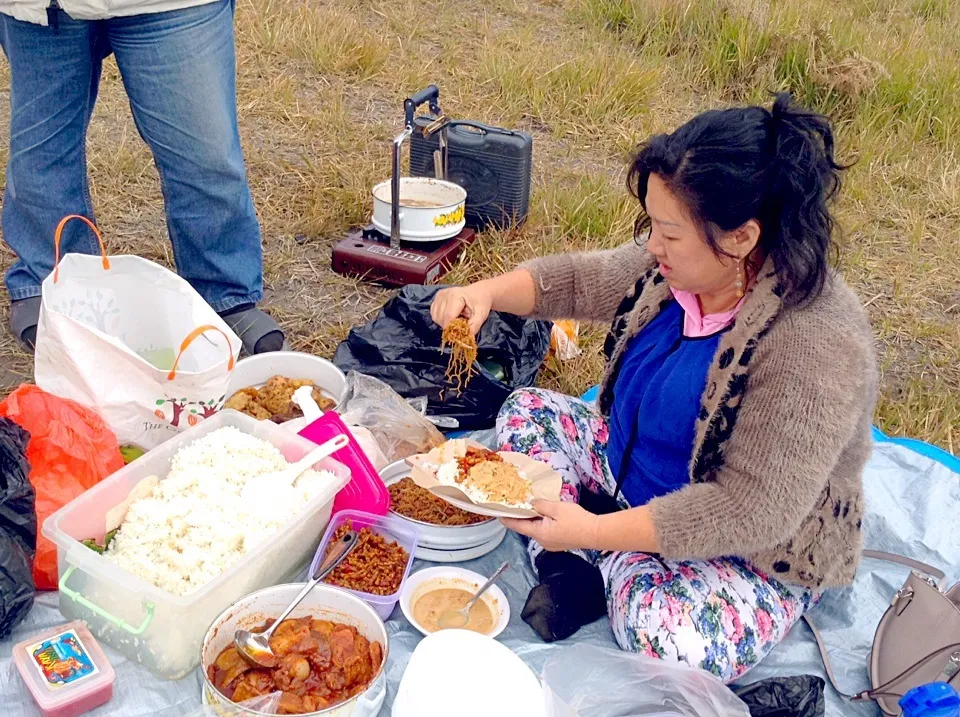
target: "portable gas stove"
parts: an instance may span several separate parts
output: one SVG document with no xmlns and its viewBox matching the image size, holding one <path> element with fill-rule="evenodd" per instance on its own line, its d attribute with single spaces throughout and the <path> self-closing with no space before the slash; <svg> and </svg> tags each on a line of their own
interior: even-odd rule
<svg viewBox="0 0 960 717">
<path fill-rule="evenodd" d="M 418 243 L 400 241 L 395 247 L 390 237 L 383 234 L 372 225 L 354 230 L 334 246 L 332 268 L 338 273 L 393 287 L 399 287 L 411 284 L 433 284 L 450 270 L 466 247 L 476 239 L 476 230 L 466 227 L 454 238 L 426 245 Z"/>
<path fill-rule="evenodd" d="M 401 239 L 401 151 L 403 145 L 415 132 L 415 113 L 421 105 L 428 104 L 433 117 L 416 128 L 424 137 L 439 137 L 438 148 L 433 154 L 434 167 L 437 180 L 445 180 L 447 159 L 447 119 L 439 107 L 439 87 L 432 85 L 404 101 L 405 129 L 392 142 L 392 175 L 391 180 L 390 235 L 372 224 L 362 228 L 356 228 L 334 246 L 332 256 L 332 268 L 338 273 L 394 287 L 410 284 L 429 284 L 437 281 L 448 272 L 463 251 L 476 238 L 476 231 L 464 226 L 458 233 L 434 241 L 429 234 L 415 240 Z M 462 202 L 457 217 L 451 220 L 464 224 Z M 375 206 L 374 221 L 377 221 L 377 195 L 374 191 Z"/>
</svg>

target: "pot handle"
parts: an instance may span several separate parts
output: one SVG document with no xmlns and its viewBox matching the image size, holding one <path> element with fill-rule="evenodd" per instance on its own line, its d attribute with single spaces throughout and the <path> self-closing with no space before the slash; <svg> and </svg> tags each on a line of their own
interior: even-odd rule
<svg viewBox="0 0 960 717">
<path fill-rule="evenodd" d="M 409 128 L 413 126 L 414 115 L 417 108 L 423 104 L 429 102 L 430 111 L 435 115 L 440 116 L 442 112 L 439 105 L 439 88 L 435 85 L 430 85 L 411 96 L 404 101 L 405 119 L 405 126 Z"/>
<path fill-rule="evenodd" d="M 386 680 L 382 680 L 375 692 L 371 696 L 369 692 L 362 694 L 359 698 L 357 704 L 357 711 L 358 717 L 367 717 L 376 714 L 373 710 L 378 704 L 382 705 L 386 691 Z"/>
<path fill-rule="evenodd" d="M 154 616 L 155 607 L 152 602 L 144 601 L 143 606 L 146 614 L 142 623 L 137 627 L 133 626 L 97 605 L 78 592 L 67 587 L 67 582 L 76 570 L 76 566 L 70 566 L 61 578 L 58 586 L 61 594 L 78 604 L 90 610 L 95 614 L 121 629 L 135 636 L 143 635 Z"/>
<path fill-rule="evenodd" d="M 453 120 L 449 125 L 449 131 L 456 139 L 458 146 L 468 146 L 481 147 L 488 141 L 488 135 L 507 136 L 519 136 L 523 133 L 490 126 L 478 122 L 461 120 Z"/>
</svg>

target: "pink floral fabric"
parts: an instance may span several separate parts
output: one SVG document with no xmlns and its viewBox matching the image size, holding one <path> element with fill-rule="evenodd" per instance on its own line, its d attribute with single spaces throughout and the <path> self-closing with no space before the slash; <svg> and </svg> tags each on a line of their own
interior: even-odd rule
<svg viewBox="0 0 960 717">
<path fill-rule="evenodd" d="M 608 614 L 615 639 L 622 649 L 705 669 L 728 683 L 738 679 L 770 652 L 784 637 L 813 602 L 813 595 L 806 589 L 783 584 L 736 557 L 704 561 L 671 561 L 646 553 L 574 551 L 600 567 L 607 587 Z M 606 461 L 607 423 L 593 406 L 575 398 L 537 389 L 525 389 L 510 396 L 498 419 L 498 437 L 503 449 L 523 452 L 549 464 L 563 476 L 562 500 L 577 502 L 581 490 L 610 494 L 616 486 Z M 543 549 L 532 540 L 527 547 L 532 561 Z"/>
</svg>

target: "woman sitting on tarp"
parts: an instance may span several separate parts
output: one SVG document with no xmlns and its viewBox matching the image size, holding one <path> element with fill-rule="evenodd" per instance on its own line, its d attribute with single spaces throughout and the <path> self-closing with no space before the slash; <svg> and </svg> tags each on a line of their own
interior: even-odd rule
<svg viewBox="0 0 960 717">
<path fill-rule="evenodd" d="M 870 427 L 878 377 L 870 327 L 858 298 L 829 267 L 834 220 L 827 206 L 841 184 L 830 121 L 779 96 L 771 109 L 748 107 L 705 112 L 670 134 L 654 135 L 641 147 L 630 168 L 628 185 L 643 207 L 632 242 L 611 251 L 559 255 L 530 261 L 512 273 L 438 294 L 431 312 L 441 326 L 463 313 L 476 331 L 492 310 L 532 316 L 613 322 L 604 347 L 607 362 L 597 407 L 567 396 L 537 389 L 515 392 L 501 411 L 497 429 L 504 447 L 545 460 L 564 476 L 563 502 L 538 502 L 543 519 L 504 522 L 530 539 L 529 551 L 540 580 L 527 599 L 522 618 L 548 642 L 565 638 L 607 613 L 621 648 L 699 666 L 730 682 L 758 663 L 786 634 L 823 589 L 852 583 L 861 551 L 862 471 L 871 449 Z"/>
</svg>

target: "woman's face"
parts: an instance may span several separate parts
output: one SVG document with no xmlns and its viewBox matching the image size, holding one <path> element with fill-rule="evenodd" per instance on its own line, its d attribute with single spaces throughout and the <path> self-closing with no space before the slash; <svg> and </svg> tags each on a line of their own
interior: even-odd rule
<svg viewBox="0 0 960 717">
<path fill-rule="evenodd" d="M 736 258 L 719 255 L 708 245 L 704 234 L 694 221 L 683 203 L 673 195 L 658 175 L 650 174 L 645 201 L 647 213 L 651 221 L 651 231 L 647 249 L 659 260 L 659 270 L 672 288 L 696 294 L 717 295 L 736 291 Z M 745 258 L 759 240 L 759 225 L 752 220 L 742 228 L 718 237 L 718 242 L 724 251 Z M 756 237 L 751 239 L 755 229 Z"/>
</svg>

